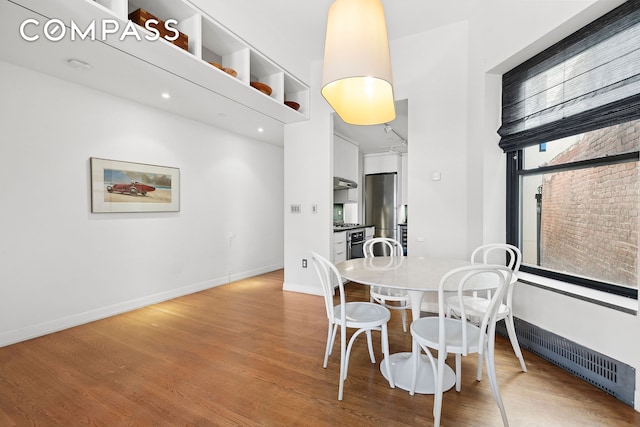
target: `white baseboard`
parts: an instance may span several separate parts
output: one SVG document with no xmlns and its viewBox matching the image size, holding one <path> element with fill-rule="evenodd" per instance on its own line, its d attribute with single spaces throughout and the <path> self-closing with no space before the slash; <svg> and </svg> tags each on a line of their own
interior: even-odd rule
<svg viewBox="0 0 640 427">
<path fill-rule="evenodd" d="M 0 347 L 6 346 L 91 322 L 176 298 L 201 291 L 283 268 L 283 265 L 272 265 L 244 272 L 231 274 L 227 277 L 218 278 L 170 290 L 96 309 L 81 313 L 75 314 L 6 332 L 0 333 Z"/>
<path fill-rule="evenodd" d="M 283 291 L 288 291 L 308 294 L 312 295 L 323 296 L 322 288 L 311 287 L 307 285 L 303 285 L 289 282 L 284 282 L 283 287 Z"/>
<path fill-rule="evenodd" d="M 257 269 L 245 271 L 237 273 L 230 274 L 228 278 L 227 283 L 233 282 L 256 276 L 262 274 L 274 271 L 285 268 L 283 264 L 274 264 L 272 265 L 264 266 Z"/>
</svg>

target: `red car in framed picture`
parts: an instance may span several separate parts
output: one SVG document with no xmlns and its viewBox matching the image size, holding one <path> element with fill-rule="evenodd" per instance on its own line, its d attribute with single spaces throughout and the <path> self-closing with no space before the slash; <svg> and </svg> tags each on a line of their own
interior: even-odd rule
<svg viewBox="0 0 640 427">
<path fill-rule="evenodd" d="M 106 186 L 109 193 L 115 193 L 128 194 L 134 196 L 140 195 L 145 197 L 148 192 L 155 191 L 155 187 L 137 182 L 132 182 L 128 184 L 120 183 Z"/>
</svg>

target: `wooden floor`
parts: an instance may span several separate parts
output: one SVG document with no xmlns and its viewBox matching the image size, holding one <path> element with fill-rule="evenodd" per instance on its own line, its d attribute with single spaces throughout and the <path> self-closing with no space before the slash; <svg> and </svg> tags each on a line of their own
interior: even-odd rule
<svg viewBox="0 0 640 427">
<path fill-rule="evenodd" d="M 364 337 L 354 346 L 343 402 L 337 401 L 339 353 L 335 350 L 327 369 L 321 368 L 327 329 L 322 298 L 282 291 L 283 272 L 277 271 L 0 349 L 0 426 L 131 426 L 227 426 L 248 425 L 277 426 L 401 426 L 432 425 L 432 396 L 410 394 L 399 389 L 390 389 L 377 367 L 369 362 Z M 640 426 L 640 414 L 602 391 L 525 351 L 529 373 L 523 373 L 506 340 L 500 337 L 497 342 L 499 382 L 511 426 Z M 476 383 L 474 355 L 463 360 L 462 393 L 450 391 L 444 394 L 443 426 L 501 426 L 501 420 L 486 378 Z M 410 350 L 410 336 L 402 332 L 399 313 L 393 312 L 390 327 L 391 352 Z M 351 299 L 367 299 L 365 286 L 347 284 Z M 378 339 L 374 349 L 380 351 Z"/>
</svg>

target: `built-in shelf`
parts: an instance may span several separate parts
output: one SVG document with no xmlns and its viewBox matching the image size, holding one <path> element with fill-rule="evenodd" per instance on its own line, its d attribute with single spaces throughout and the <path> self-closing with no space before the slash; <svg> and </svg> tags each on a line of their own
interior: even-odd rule
<svg viewBox="0 0 640 427">
<path fill-rule="evenodd" d="M 98 51 L 108 46 L 117 51 L 124 64 L 132 57 L 143 62 L 138 68 L 152 66 L 164 72 L 167 80 L 178 77 L 201 89 L 203 96 L 218 96 L 223 104 L 232 101 L 244 107 L 249 115 L 258 113 L 284 124 L 309 120 L 309 87 L 248 44 L 194 5 L 184 0 L 57 0 L 53 2 L 38 0 L 9 0 L 12 4 L 22 6 L 25 11 L 40 18 L 59 19 L 69 26 L 72 20 L 83 29 L 94 20 L 99 23 L 107 19 L 118 21 L 120 25 L 120 32 L 93 43 L 92 47 Z M 120 35 L 128 22 L 128 14 L 139 8 L 144 9 L 161 20 L 176 19 L 178 23 L 175 27 L 189 37 L 188 51 L 161 39 L 153 41 L 128 37 L 121 39 Z M 250 86 L 253 80 L 269 85 L 272 89 L 271 95 L 267 95 Z M 90 41 L 77 40 L 69 43 L 59 42 L 71 52 L 78 50 L 78 43 L 90 44 Z M 236 71 L 235 77 L 213 66 L 211 61 Z M 283 103 L 292 100 L 300 105 L 298 112 Z M 137 27 L 141 35 L 148 34 L 142 27 Z M 109 84 L 105 83 L 103 90 L 110 91 Z M 33 46 L 25 45 L 27 51 Z"/>
</svg>

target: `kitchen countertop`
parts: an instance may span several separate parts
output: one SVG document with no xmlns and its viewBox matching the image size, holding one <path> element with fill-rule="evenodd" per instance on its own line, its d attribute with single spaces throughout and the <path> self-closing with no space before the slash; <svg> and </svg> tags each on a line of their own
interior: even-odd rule
<svg viewBox="0 0 640 427">
<path fill-rule="evenodd" d="M 341 227 L 334 227 L 333 230 L 335 232 L 347 231 L 357 229 L 365 228 L 370 227 L 374 227 L 374 225 L 355 225 L 357 226 Z"/>
</svg>

